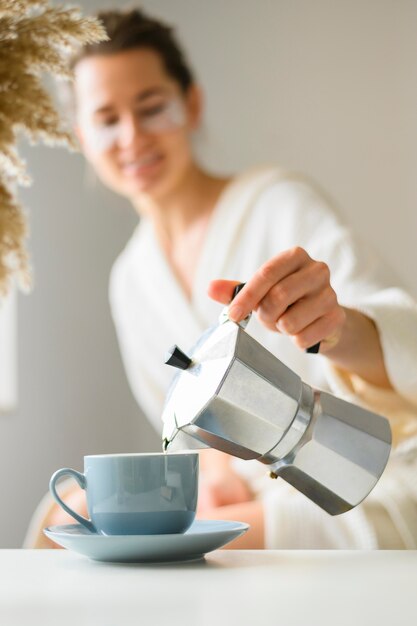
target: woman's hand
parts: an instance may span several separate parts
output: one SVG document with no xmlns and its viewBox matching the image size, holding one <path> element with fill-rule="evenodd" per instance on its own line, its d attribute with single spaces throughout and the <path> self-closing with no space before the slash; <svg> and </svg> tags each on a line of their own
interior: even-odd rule
<svg viewBox="0 0 417 626">
<path fill-rule="evenodd" d="M 229 318 L 237 322 L 243 319 L 253 310 L 257 311 L 260 322 L 272 331 L 284 333 L 291 337 L 299 348 L 305 349 L 321 341 L 321 351 L 325 352 L 326 348 L 335 345 L 339 338 L 346 320 L 345 310 L 339 305 L 336 294 L 330 283 L 330 271 L 325 263 L 313 260 L 304 249 L 297 247 L 280 253 L 262 265 L 232 302 L 229 311 Z M 209 295 L 214 299 L 224 303 L 230 302 L 236 281 L 217 280 L 210 282 Z"/>
<path fill-rule="evenodd" d="M 251 501 L 254 497 L 247 482 L 238 474 L 234 470 L 231 465 L 231 461 L 232 457 L 222 452 L 212 449 L 202 449 L 199 454 L 200 458 L 199 495 L 197 513 L 202 514 L 220 507 Z"/>
<path fill-rule="evenodd" d="M 340 306 L 336 294 L 331 285 L 329 268 L 325 263 L 313 260 L 303 248 L 296 247 L 280 253 L 262 265 L 235 298 L 229 309 L 229 318 L 237 322 L 243 320 L 252 310 L 256 311 L 262 324 L 271 330 L 287 334 L 291 337 L 298 347 L 304 350 L 320 342 L 320 351 L 336 365 L 348 372 L 356 374 L 372 384 L 384 388 L 393 389 L 386 370 L 378 330 L 372 319 L 356 310 Z M 214 299 L 223 303 L 230 303 L 237 281 L 215 280 L 209 284 L 209 295 Z"/>
<path fill-rule="evenodd" d="M 253 500 L 253 495 L 246 481 L 229 467 L 222 471 L 217 472 L 201 473 L 199 480 L 199 493 L 197 513 L 204 515 L 204 512 L 210 511 L 219 507 L 237 504 Z"/>
<path fill-rule="evenodd" d="M 233 541 L 227 548 L 238 549 L 264 549 L 264 513 L 262 501 L 256 499 L 246 480 L 234 471 L 231 465 L 232 457 L 214 449 L 202 449 L 200 453 L 199 495 L 197 510 L 197 518 L 207 520 L 237 520 L 248 523 L 250 527 L 249 531 L 239 538 Z"/>
</svg>

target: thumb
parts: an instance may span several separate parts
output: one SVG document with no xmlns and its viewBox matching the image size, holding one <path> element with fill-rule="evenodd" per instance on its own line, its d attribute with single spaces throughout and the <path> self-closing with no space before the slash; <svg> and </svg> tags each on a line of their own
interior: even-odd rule
<svg viewBox="0 0 417 626">
<path fill-rule="evenodd" d="M 241 283 L 237 281 L 219 279 L 217 280 L 213 280 L 209 283 L 208 290 L 208 295 L 213 299 L 224 304 L 229 304 L 232 299 L 234 288 Z"/>
</svg>

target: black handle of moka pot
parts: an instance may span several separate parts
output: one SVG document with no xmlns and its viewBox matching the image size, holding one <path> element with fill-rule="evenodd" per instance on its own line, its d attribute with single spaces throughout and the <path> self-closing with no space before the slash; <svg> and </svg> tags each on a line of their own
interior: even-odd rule
<svg viewBox="0 0 417 626">
<path fill-rule="evenodd" d="M 306 349 L 306 352 L 310 354 L 316 354 L 319 352 L 320 346 L 320 342 L 319 342 L 315 344 Z M 236 285 L 233 292 L 232 296 L 232 300 L 235 298 L 245 285 L 247 283 L 241 283 L 237 285 Z"/>
<path fill-rule="evenodd" d="M 232 301 L 235 298 L 245 285 L 247 283 L 241 283 L 236 285 L 233 291 L 232 297 Z"/>
</svg>

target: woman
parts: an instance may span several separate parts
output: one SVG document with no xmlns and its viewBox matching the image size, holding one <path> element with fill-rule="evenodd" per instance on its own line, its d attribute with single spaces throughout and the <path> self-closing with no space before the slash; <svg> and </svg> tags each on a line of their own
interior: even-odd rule
<svg viewBox="0 0 417 626">
<path fill-rule="evenodd" d="M 258 313 L 247 330 L 312 385 L 326 388 L 389 416 L 397 450 L 382 480 L 364 504 L 344 515 L 332 519 L 287 484 L 268 480 L 260 464 L 238 461 L 214 451 L 202 452 L 199 516 L 206 518 L 237 519 L 249 522 L 252 530 L 232 545 L 237 548 L 290 547 L 332 548 L 417 547 L 417 488 L 412 480 L 416 457 L 412 443 L 417 431 L 417 379 L 414 364 L 417 357 L 417 307 L 410 297 L 381 277 L 380 269 L 337 218 L 321 193 L 305 180 L 278 168 L 259 168 L 232 178 L 215 176 L 203 169 L 192 154 L 191 135 L 198 128 L 202 113 L 202 95 L 169 28 L 139 11 L 100 13 L 111 40 L 83 48 L 73 62 L 75 81 L 76 130 L 85 156 L 106 186 L 130 199 L 140 218 L 139 225 L 113 267 L 110 283 L 110 302 L 125 366 L 133 392 L 150 420 L 161 430 L 160 413 L 173 370 L 163 365 L 163 354 L 173 342 L 185 347 L 192 345 L 204 329 L 217 319 L 220 302 L 229 303 L 235 283 L 247 281 L 230 310 L 230 317 L 239 322 L 253 309 Z M 52 523 L 67 522 L 62 511 L 54 508 L 43 522 Z M 304 349 L 320 341 L 320 355 L 307 355 Z M 79 492 L 71 488 L 71 506 L 80 499 Z"/>
</svg>

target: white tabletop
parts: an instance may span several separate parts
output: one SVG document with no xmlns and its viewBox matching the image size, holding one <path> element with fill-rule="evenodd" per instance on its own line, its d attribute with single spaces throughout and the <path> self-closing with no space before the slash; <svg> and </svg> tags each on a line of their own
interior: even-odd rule
<svg viewBox="0 0 417 626">
<path fill-rule="evenodd" d="M 205 561 L 186 564 L 163 565 L 115 564 L 93 562 L 82 556 L 63 550 L 0 550 L 0 625 L 5 626 L 127 626 L 134 625 L 203 626 L 242 625 L 313 626 L 375 626 L 417 624 L 417 551 L 349 551 L 219 551 L 208 554 Z"/>
</svg>

